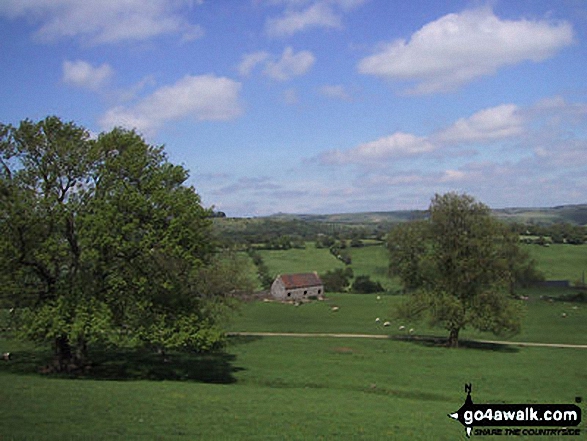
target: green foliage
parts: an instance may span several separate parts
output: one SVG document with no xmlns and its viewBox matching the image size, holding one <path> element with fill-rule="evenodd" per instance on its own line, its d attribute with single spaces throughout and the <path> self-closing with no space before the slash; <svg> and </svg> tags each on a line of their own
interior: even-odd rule
<svg viewBox="0 0 587 441">
<path fill-rule="evenodd" d="M 64 123 L 54 116 L 37 123 L 25 120 L 18 127 L 2 126 L 0 144 L 0 257 L 3 263 L 0 273 L 2 303 L 15 308 L 21 336 L 45 342 L 54 341 L 61 362 L 68 363 L 72 349 L 76 358 L 83 358 L 87 344 L 95 342 L 206 350 L 216 347 L 223 339 L 218 323 L 236 286 L 246 287 L 236 260 L 218 258 L 211 237 L 211 211 L 204 209 L 193 187 L 184 186 L 189 173 L 182 167 L 169 163 L 162 148 L 149 145 L 135 132 L 116 129 L 91 140 L 86 130 L 71 123 Z"/>
<path fill-rule="evenodd" d="M 378 282 L 371 280 L 368 275 L 358 275 L 354 280 L 351 287 L 351 292 L 355 293 L 366 294 L 372 293 L 383 292 L 384 290 L 383 286 Z"/>
<path fill-rule="evenodd" d="M 348 287 L 353 276 L 353 272 L 351 267 L 347 267 L 343 269 L 339 268 L 332 270 L 330 270 L 320 276 L 321 279 L 324 285 L 325 292 L 341 292 L 345 291 Z"/>
<path fill-rule="evenodd" d="M 469 196 L 450 193 L 434 197 L 430 206 L 430 220 L 405 224 L 393 229 L 388 238 L 391 270 L 400 277 L 406 290 L 411 291 L 410 305 L 399 313 L 415 316 L 426 315 L 432 324 L 439 325 L 450 331 L 449 345 L 457 346 L 459 331 L 467 326 L 499 334 L 514 334 L 520 331 L 520 309 L 510 297 L 519 279 L 528 276 L 534 267 L 527 254 L 520 249 L 517 236 L 492 217 L 488 207 Z"/>
<path fill-rule="evenodd" d="M 248 251 L 249 256 L 251 257 L 257 269 L 257 275 L 263 289 L 269 289 L 273 282 L 274 278 L 270 275 L 269 270 L 262 257 L 260 253 L 255 250 L 251 248 Z"/>
</svg>

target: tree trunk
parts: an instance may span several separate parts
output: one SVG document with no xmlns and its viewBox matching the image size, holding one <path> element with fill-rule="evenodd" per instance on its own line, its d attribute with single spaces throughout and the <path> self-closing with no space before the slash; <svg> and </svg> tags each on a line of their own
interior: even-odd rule
<svg viewBox="0 0 587 441">
<path fill-rule="evenodd" d="M 58 372 L 62 372 L 67 371 L 72 359 L 72 355 L 71 346 L 68 337 L 65 335 L 61 335 L 55 339 L 54 346 L 55 351 L 54 356 L 54 370 Z"/>
<path fill-rule="evenodd" d="M 53 365 L 46 368 L 47 372 L 72 372 L 77 371 L 83 368 L 87 359 L 87 344 L 84 338 L 79 338 L 76 346 L 73 348 L 67 335 L 61 335 L 54 340 L 54 358 Z"/>
<path fill-rule="evenodd" d="M 458 346 L 458 339 L 459 329 L 457 328 L 452 328 L 450 331 L 449 337 L 448 339 L 447 346 L 453 348 L 457 348 Z"/>
</svg>

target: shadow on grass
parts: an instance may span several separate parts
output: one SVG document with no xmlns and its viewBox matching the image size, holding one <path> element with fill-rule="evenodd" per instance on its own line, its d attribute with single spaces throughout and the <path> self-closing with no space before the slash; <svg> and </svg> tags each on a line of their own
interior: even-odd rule
<svg viewBox="0 0 587 441">
<path fill-rule="evenodd" d="M 474 341 L 475 340 L 459 340 L 459 345 L 458 349 L 471 349 L 507 353 L 516 353 L 520 351 L 520 349 L 509 345 L 494 343 Z M 413 343 L 428 347 L 447 347 L 447 338 L 444 337 L 422 335 L 420 336 L 396 336 L 394 339 Z"/>
<path fill-rule="evenodd" d="M 60 378 L 125 381 L 142 380 L 160 381 L 164 380 L 175 381 L 191 381 L 216 384 L 231 384 L 236 382 L 235 373 L 244 369 L 234 365 L 237 356 L 224 352 L 202 354 L 183 352 L 170 352 L 165 356 L 143 349 L 117 349 L 95 348 L 89 352 L 90 365 L 73 373 L 52 373 L 42 374 L 49 377 Z M 40 375 L 43 366 L 49 365 L 52 361 L 52 353 L 45 348 L 26 347 L 12 352 L 10 361 L 0 361 L 0 372 L 5 372 L 23 375 Z"/>
</svg>

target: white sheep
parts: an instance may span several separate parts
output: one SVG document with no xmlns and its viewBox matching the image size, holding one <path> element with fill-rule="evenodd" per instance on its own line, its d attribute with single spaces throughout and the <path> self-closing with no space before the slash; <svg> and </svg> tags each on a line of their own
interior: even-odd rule
<svg viewBox="0 0 587 441">
<path fill-rule="evenodd" d="M 392 324 L 388 321 L 387 321 L 383 323 L 384 328 L 385 327 L 388 327 Z"/>
<path fill-rule="evenodd" d="M 378 316 L 375 320 L 376 323 L 379 323 L 380 322 L 380 318 Z"/>
<path fill-rule="evenodd" d="M 377 300 L 381 300 L 381 296 L 378 295 L 376 298 Z"/>
<path fill-rule="evenodd" d="M 398 327 L 399 331 L 403 331 L 405 330 L 405 326 L 403 325 L 402 325 Z"/>
<path fill-rule="evenodd" d="M 339 309 L 339 307 L 337 306 L 333 306 L 332 308 L 331 306 L 331 311 L 333 312 L 337 312 Z"/>
<path fill-rule="evenodd" d="M 9 352 L 4 352 L 2 356 L 4 361 L 9 361 L 11 358 L 11 353 Z"/>
<path fill-rule="evenodd" d="M 564 311 L 561 315 L 562 318 L 566 318 L 567 316 L 567 315 Z"/>
<path fill-rule="evenodd" d="M 410 333 L 408 334 L 412 334 L 416 331 L 415 330 L 414 328 L 410 328 L 408 332 Z"/>
</svg>

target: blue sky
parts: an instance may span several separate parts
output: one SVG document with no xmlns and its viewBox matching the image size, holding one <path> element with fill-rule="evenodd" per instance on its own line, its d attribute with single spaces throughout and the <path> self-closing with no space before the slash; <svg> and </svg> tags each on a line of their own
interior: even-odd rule
<svg viewBox="0 0 587 441">
<path fill-rule="evenodd" d="M 587 3 L 582 0 L 453 1 L 329 0 L 43 0 L 1 0 L 0 7 L 0 122 L 17 124 L 22 118 L 39 119 L 51 114 L 73 121 L 96 133 L 120 126 L 139 130 L 151 144 L 165 144 L 170 160 L 191 170 L 190 181 L 205 203 L 232 216 L 256 216 L 277 213 L 332 213 L 426 208 L 433 194 L 449 191 L 467 192 L 494 208 L 587 203 Z"/>
</svg>

